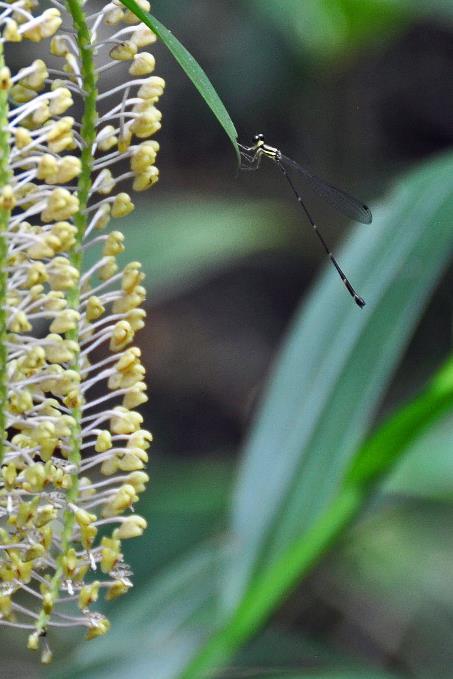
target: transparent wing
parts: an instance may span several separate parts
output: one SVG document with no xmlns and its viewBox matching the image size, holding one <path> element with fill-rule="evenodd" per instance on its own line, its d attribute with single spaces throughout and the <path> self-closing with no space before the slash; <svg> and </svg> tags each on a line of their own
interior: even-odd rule
<svg viewBox="0 0 453 679">
<path fill-rule="evenodd" d="M 313 174 L 291 159 L 281 154 L 280 162 L 285 167 L 295 171 L 303 177 L 315 192 L 327 201 L 333 207 L 354 220 L 366 224 L 372 223 L 372 214 L 369 208 L 358 200 Z"/>
</svg>

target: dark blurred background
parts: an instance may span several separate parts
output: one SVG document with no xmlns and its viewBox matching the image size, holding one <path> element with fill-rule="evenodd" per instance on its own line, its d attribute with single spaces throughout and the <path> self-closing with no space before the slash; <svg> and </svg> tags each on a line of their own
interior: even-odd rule
<svg viewBox="0 0 453 679">
<path fill-rule="evenodd" d="M 258 173 L 237 173 L 234 155 L 224 134 L 188 80 L 162 46 L 157 50 L 158 70 L 167 80 L 167 91 L 161 102 L 164 115 L 159 162 L 161 182 L 152 195 L 144 196 L 147 211 L 159 213 L 146 228 L 157 228 L 165 239 L 167 225 L 179 257 L 184 260 L 181 243 L 193 240 L 182 271 L 166 272 L 164 285 L 149 277 L 151 320 L 144 340 L 151 381 L 150 417 L 156 436 L 156 450 L 186 456 L 232 453 L 241 441 L 272 357 L 297 304 L 303 298 L 326 258 L 280 174 L 267 162 Z M 367 1 L 223 0 L 182 3 L 171 0 L 154 4 L 153 12 L 180 37 L 207 71 L 234 120 L 242 143 L 249 144 L 253 133 L 263 132 L 271 143 L 333 183 L 372 204 L 382 196 L 400 172 L 427 157 L 449 148 L 453 140 L 453 24 L 446 20 L 445 2 L 420 11 L 417 2 Z M 389 397 L 391 402 L 421 384 L 450 344 L 451 300 L 449 279 L 443 281 L 420 326 Z M 310 195 L 309 202 L 330 243 L 338 243 L 345 235 L 346 221 Z M 165 223 L 168 204 L 171 218 L 184 217 L 178 227 Z M 208 256 L 204 257 L 205 240 L 210 238 L 210 225 L 214 244 Z M 202 246 L 198 259 L 194 241 Z"/>
</svg>

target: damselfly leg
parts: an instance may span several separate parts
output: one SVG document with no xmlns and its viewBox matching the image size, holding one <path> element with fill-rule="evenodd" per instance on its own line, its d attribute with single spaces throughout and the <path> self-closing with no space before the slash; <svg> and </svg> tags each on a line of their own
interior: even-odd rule
<svg viewBox="0 0 453 679">
<path fill-rule="evenodd" d="M 247 165 L 242 163 L 241 164 L 240 169 L 244 171 L 253 171 L 257 170 L 260 166 L 261 162 L 262 154 L 257 152 L 257 150 L 253 147 L 248 147 L 238 144 L 240 150 L 241 158 L 247 161 Z"/>
</svg>

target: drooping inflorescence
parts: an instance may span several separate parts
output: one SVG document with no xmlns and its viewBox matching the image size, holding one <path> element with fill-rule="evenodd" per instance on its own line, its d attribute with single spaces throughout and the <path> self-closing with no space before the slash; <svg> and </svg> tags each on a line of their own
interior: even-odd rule
<svg viewBox="0 0 453 679">
<path fill-rule="evenodd" d="M 55 1 L 43 11 L 36 0 L 20 0 L 0 4 L 0 479 L 0 624 L 28 629 L 28 647 L 41 650 L 44 663 L 52 659 L 47 640 L 53 627 L 84 626 L 89 639 L 106 633 L 110 622 L 92 607 L 102 594 L 108 600 L 126 592 L 131 585 L 129 566 L 123 562 L 121 540 L 141 535 L 147 522 L 132 510 L 149 477 L 143 470 L 151 437 L 136 409 L 147 400 L 140 350 L 133 345 L 135 333 L 145 324 L 143 276 L 139 262 L 119 266 L 117 258 L 124 250 L 124 234 L 106 226 L 135 209 L 126 187 L 131 183 L 134 191 L 144 191 L 159 179 L 155 162 L 159 144 L 151 138 L 160 128 L 161 113 L 155 106 L 166 84 L 154 74 L 155 60 L 144 48 L 155 41 L 155 35 L 117 0 L 101 8 L 79 0 Z M 37 58 L 14 74 L 8 65 L 18 44 L 27 42 L 40 43 L 49 58 Z M 84 268 L 85 254 L 97 249 L 96 264 Z M 149 10 L 147 0 L 138 3 Z"/>
</svg>

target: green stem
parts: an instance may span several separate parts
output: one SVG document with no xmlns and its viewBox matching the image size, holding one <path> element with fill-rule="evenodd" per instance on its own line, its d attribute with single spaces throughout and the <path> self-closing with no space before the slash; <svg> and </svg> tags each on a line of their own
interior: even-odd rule
<svg viewBox="0 0 453 679">
<path fill-rule="evenodd" d="M 0 207 L 0 464 L 4 458 L 6 430 L 7 388 L 7 349 L 6 345 L 7 333 L 6 298 L 7 288 L 7 275 L 6 270 L 7 248 L 6 234 L 10 215 L 10 211 Z M 8 121 L 8 90 L 0 90 L 0 192 L 10 181 L 9 158 L 10 153 L 9 136 L 7 129 Z M 5 66 L 2 44 L 0 42 L 0 69 Z"/>
<path fill-rule="evenodd" d="M 97 117 L 96 102 L 98 94 L 97 89 L 97 81 L 89 28 L 87 24 L 82 4 L 77 0 L 67 0 L 67 6 L 72 18 L 76 32 L 81 64 L 82 87 L 86 94 L 84 100 L 84 109 L 82 117 L 80 135 L 84 143 L 81 153 L 81 171 L 78 182 L 78 188 L 79 210 L 74 217 L 74 223 L 77 229 L 76 242 L 69 254 L 69 262 L 81 273 L 83 262 L 83 253 L 82 244 L 88 221 L 87 208 L 92 179 L 92 150 L 96 136 L 96 121 Z M 70 461 L 79 466 L 81 459 L 80 451 L 81 435 L 81 415 L 80 408 L 73 408 L 72 414 L 76 422 L 71 441 L 71 451 L 68 457 Z M 67 299 L 69 308 L 78 310 L 80 305 L 80 285 L 78 284 L 68 291 Z M 68 494 L 68 500 L 75 500 L 78 494 L 78 474 L 74 474 L 73 485 Z M 67 338 L 79 342 L 79 328 L 75 329 L 67 333 Z M 71 368 L 79 372 L 79 362 L 77 358 Z"/>
<path fill-rule="evenodd" d="M 81 171 L 78 181 L 77 193 L 79 201 L 79 209 L 74 218 L 74 223 L 77 229 L 76 241 L 69 254 L 69 262 L 81 273 L 83 264 L 83 253 L 82 244 L 88 221 L 87 208 L 92 180 L 92 172 L 93 158 L 92 151 L 96 136 L 97 111 L 96 106 L 98 93 L 97 88 L 97 79 L 90 33 L 82 3 L 78 0 L 66 0 L 67 9 L 71 16 L 76 34 L 81 64 L 82 89 L 85 93 L 80 133 L 84 145 L 81 151 Z M 81 461 L 81 408 L 75 407 L 71 413 L 75 421 L 70 441 L 69 461 L 76 465 L 76 471 L 72 476 L 72 484 L 67 493 L 68 502 L 77 503 L 79 488 L 79 468 Z M 74 525 L 74 514 L 70 509 L 64 512 L 64 520 L 61 538 L 61 554 L 58 560 L 56 570 L 49 589 L 54 599 L 58 596 L 63 575 L 62 558 L 71 545 L 71 537 Z M 79 310 L 81 290 L 77 283 L 67 294 L 68 308 Z M 37 625 L 38 632 L 45 630 L 49 617 L 45 612 L 41 611 Z M 79 327 L 66 334 L 66 337 L 79 343 Z M 78 357 L 70 367 L 79 373 L 80 369 Z"/>
</svg>

